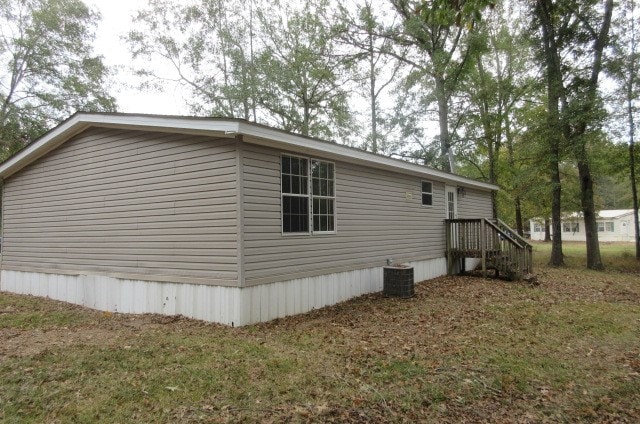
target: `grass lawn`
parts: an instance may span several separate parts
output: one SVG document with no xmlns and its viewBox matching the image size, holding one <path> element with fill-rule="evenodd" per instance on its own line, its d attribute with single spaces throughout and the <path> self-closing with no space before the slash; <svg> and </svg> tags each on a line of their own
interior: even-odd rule
<svg viewBox="0 0 640 424">
<path fill-rule="evenodd" d="M 601 256 L 606 268 L 613 269 L 619 271 L 637 271 L 638 267 L 638 263 L 635 259 L 635 245 L 632 243 L 626 243 L 618 242 L 616 243 L 600 243 Z M 585 242 L 563 242 L 563 253 L 565 258 L 565 262 L 568 266 L 577 267 L 586 266 L 586 251 Z M 533 242 L 534 250 L 536 253 L 534 260 L 538 266 L 546 264 L 550 258 L 551 246 L 551 242 Z"/>
<path fill-rule="evenodd" d="M 604 260 L 614 268 L 606 273 L 587 271 L 578 266 L 585 254 L 578 245 L 565 246 L 568 268 L 547 268 L 548 245 L 536 244 L 538 286 L 470 277 L 443 277 L 420 284 L 411 300 L 386 299 L 377 293 L 304 315 L 237 329 L 175 317 L 110 314 L 28 296 L 0 293 L 0 421 L 5 422 L 292 422 L 479 422 L 574 422 L 579 421 L 640 422 L 640 266 L 619 246 L 603 249 Z"/>
</svg>

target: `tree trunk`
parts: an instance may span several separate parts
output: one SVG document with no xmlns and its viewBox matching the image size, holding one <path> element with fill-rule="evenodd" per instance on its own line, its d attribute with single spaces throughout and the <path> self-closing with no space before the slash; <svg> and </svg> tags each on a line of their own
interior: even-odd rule
<svg viewBox="0 0 640 424">
<path fill-rule="evenodd" d="M 488 174 L 489 182 L 497 185 L 497 174 L 496 170 L 499 153 L 499 144 L 500 136 L 494 129 L 492 119 L 490 115 L 490 108 L 485 94 L 483 92 L 479 99 L 478 108 L 483 129 L 483 133 L 487 148 L 487 156 L 489 169 Z M 487 77 L 481 57 L 478 57 L 476 63 L 481 86 L 486 87 L 487 81 Z M 495 220 L 498 216 L 497 203 L 497 192 L 491 191 L 492 216 Z"/>
<path fill-rule="evenodd" d="M 597 220 L 594 201 L 593 190 L 593 181 L 588 163 L 581 159 L 578 163 L 578 167 L 581 189 L 581 203 L 583 216 L 585 227 L 587 255 L 587 268 L 591 269 L 600 270 L 604 269 L 600 254 L 598 236 Z"/>
<path fill-rule="evenodd" d="M 634 215 L 634 227 L 635 241 L 636 259 L 640 261 L 640 233 L 639 212 L 639 208 L 637 186 L 635 170 L 635 153 L 634 130 L 634 123 L 632 99 L 632 87 L 630 84 L 629 89 L 631 94 L 627 99 L 627 108 L 629 128 L 629 141 L 630 175 Z M 632 78 L 631 74 L 628 78 Z"/>
<path fill-rule="evenodd" d="M 550 222 L 548 218 L 545 218 L 544 223 L 544 229 L 545 231 L 544 242 L 550 242 L 551 240 Z"/>
<path fill-rule="evenodd" d="M 521 206 L 521 201 L 520 196 L 516 196 L 515 201 L 515 210 L 516 230 L 517 232 L 521 237 L 524 236 L 524 232 L 522 215 Z"/>
<path fill-rule="evenodd" d="M 564 266 L 564 258 L 562 249 L 561 214 L 561 184 L 559 166 L 559 154 L 556 152 L 551 164 L 552 201 L 552 220 L 551 225 L 553 234 L 552 243 L 552 249 L 549 264 L 553 266 Z"/>
<path fill-rule="evenodd" d="M 254 5 L 252 0 L 249 3 L 250 11 L 249 28 L 250 50 L 250 64 L 251 68 L 249 73 L 250 77 L 250 87 L 251 107 L 253 115 L 252 122 L 257 122 L 256 81 L 255 73 L 256 73 L 255 67 L 256 63 L 254 55 L 254 34 L 253 11 Z"/>
<path fill-rule="evenodd" d="M 373 34 L 369 32 L 368 43 L 369 64 L 370 94 L 371 124 L 371 150 L 374 154 L 378 152 L 377 116 L 377 106 L 376 85 L 375 62 L 374 54 L 375 55 L 373 40 Z"/>
<path fill-rule="evenodd" d="M 559 53 L 555 38 L 554 25 L 552 14 L 554 5 L 552 0 L 537 0 L 535 11 L 540 21 L 542 33 L 542 39 L 544 54 L 544 63 L 547 88 L 547 127 L 549 142 L 549 165 L 552 195 L 552 228 L 553 234 L 551 255 L 549 264 L 553 266 L 560 266 L 564 265 L 562 246 L 561 217 L 561 181 L 559 165 L 561 160 L 560 147 L 562 137 L 560 117 L 560 101 L 563 96 L 563 84 Z"/>
<path fill-rule="evenodd" d="M 305 104 L 303 108 L 303 121 L 302 123 L 301 134 L 308 137 L 310 129 L 311 113 L 311 108 L 307 105 Z"/>
<path fill-rule="evenodd" d="M 489 135 L 488 144 L 488 149 L 489 171 L 489 182 L 493 184 L 497 184 L 496 177 L 496 160 L 497 153 L 495 150 L 493 141 Z M 491 192 L 492 214 L 492 218 L 497 219 L 498 217 L 497 202 L 497 194 L 496 190 Z"/>
<path fill-rule="evenodd" d="M 631 52 L 627 68 L 626 94 L 629 142 L 629 156 L 630 178 L 633 206 L 636 260 L 640 261 L 640 235 L 639 208 L 636 177 L 635 170 L 635 142 L 634 138 L 635 134 L 634 109 L 633 107 L 636 72 L 636 39 L 634 14 L 635 2 L 631 1 Z"/>
<path fill-rule="evenodd" d="M 451 168 L 449 160 L 449 154 L 450 144 L 448 126 L 448 100 L 447 98 L 444 79 L 439 77 L 435 77 L 435 94 L 437 98 L 439 123 L 439 131 L 441 152 L 442 169 L 448 172 L 451 172 Z"/>
<path fill-rule="evenodd" d="M 511 130 L 511 122 L 508 113 L 505 113 L 505 135 L 507 147 L 509 169 L 514 172 L 516 166 L 515 162 L 514 153 L 513 138 Z M 524 236 L 524 230 L 522 214 L 522 204 L 520 196 L 516 195 L 514 202 L 516 230 L 520 236 Z M 517 192 L 519 187 L 513 187 Z M 512 175 L 511 179 L 514 179 Z"/>
<path fill-rule="evenodd" d="M 591 67 L 591 76 L 589 80 L 587 101 L 582 102 L 583 111 L 578 115 L 579 124 L 571 138 L 579 172 L 581 191 L 581 203 L 585 227 L 587 254 L 587 268 L 598 270 L 604 269 L 600 253 L 599 246 L 593 186 L 593 180 L 588 159 L 588 153 L 585 139 L 588 123 L 588 118 L 596 107 L 598 81 L 602 66 L 602 55 L 607 42 L 613 7 L 613 0 L 606 0 L 605 5 L 602 26 L 594 42 L 593 51 L 594 57 Z"/>
</svg>

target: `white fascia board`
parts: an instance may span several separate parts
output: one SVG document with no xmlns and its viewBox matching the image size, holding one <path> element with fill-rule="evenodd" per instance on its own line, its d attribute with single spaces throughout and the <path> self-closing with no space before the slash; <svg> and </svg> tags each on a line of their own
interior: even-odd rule
<svg viewBox="0 0 640 424">
<path fill-rule="evenodd" d="M 234 134 L 238 132 L 239 121 L 233 120 L 211 120 L 200 118 L 171 117 L 147 115 L 131 115 L 87 114 L 84 121 L 91 124 L 91 126 L 110 127 L 124 129 L 143 130 L 161 132 L 165 131 L 192 134 L 211 135 L 212 133 L 229 134 Z"/>
<path fill-rule="evenodd" d="M 57 147 L 75 135 L 91 127 L 101 127 L 125 129 L 172 132 L 203 135 L 209 135 L 216 134 L 220 135 L 237 134 L 239 121 L 195 119 L 188 119 L 177 117 L 169 117 L 146 115 L 125 115 L 90 113 L 77 113 L 29 145 L 23 150 L 0 165 L 0 178 L 5 178 Z"/>
<path fill-rule="evenodd" d="M 423 166 L 390 158 L 328 142 L 320 141 L 245 122 L 239 122 L 239 133 L 245 136 L 244 140 L 251 143 L 274 147 L 286 148 L 291 151 L 314 154 L 322 154 L 328 158 L 339 160 L 345 162 L 361 164 L 381 169 L 389 170 L 445 182 L 458 184 L 462 186 L 490 191 L 499 190 L 499 186 L 448 173 Z"/>
<path fill-rule="evenodd" d="M 0 178 L 5 178 L 61 144 L 69 138 L 85 129 L 87 126 L 83 124 L 80 115 L 75 115 L 56 127 L 15 155 L 0 165 Z"/>
</svg>

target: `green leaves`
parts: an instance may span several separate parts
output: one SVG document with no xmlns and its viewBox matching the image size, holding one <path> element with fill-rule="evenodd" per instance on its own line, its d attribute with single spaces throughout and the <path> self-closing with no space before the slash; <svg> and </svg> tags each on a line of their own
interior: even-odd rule
<svg viewBox="0 0 640 424">
<path fill-rule="evenodd" d="M 326 138 L 332 138 L 349 133 L 351 118 L 347 102 L 347 91 L 342 87 L 349 77 L 345 74 L 348 64 L 335 52 L 335 34 L 332 23 L 327 19 L 327 2 L 320 0 L 308 3 L 305 8 L 293 7 L 255 0 L 239 0 L 232 2 L 221 2 L 213 0 L 201 0 L 186 6 L 165 1 L 155 2 L 136 16 L 138 28 L 127 36 L 127 41 L 134 59 L 140 59 L 138 73 L 144 77 L 142 82 L 157 81 L 178 84 L 192 94 L 189 103 L 193 112 L 200 115 L 237 117 L 273 125 L 289 131 Z M 149 59 L 159 59 L 170 65 L 171 73 L 147 69 Z"/>
<path fill-rule="evenodd" d="M 415 13 L 421 20 L 429 25 L 448 26 L 460 26 L 473 27 L 474 23 L 482 20 L 482 14 L 486 7 L 495 7 L 495 1 L 485 0 L 423 0 L 414 6 Z"/>
<path fill-rule="evenodd" d="M 256 65 L 261 79 L 259 104 L 276 115 L 286 129 L 310 135 L 326 138 L 332 138 L 349 127 L 351 119 L 347 102 L 347 93 L 343 86 L 349 78 L 346 72 L 348 66 L 337 54 L 334 34 L 328 22 L 322 20 L 326 13 L 326 3 L 318 2 L 307 10 L 290 12 L 284 19 L 279 19 L 272 14 L 263 11 L 258 15 L 262 30 L 264 48 Z"/>
<path fill-rule="evenodd" d="M 94 55 L 91 44 L 94 38 L 93 32 L 99 16 L 79 0 L 27 0 L 19 2 L 0 1 L 0 24 L 4 30 L 0 33 L 0 64 L 2 71 L 0 90 L 0 158 L 4 158 L 51 126 L 78 110 L 93 111 L 115 111 L 115 99 L 107 93 L 109 72 L 102 62 L 102 58 Z"/>
</svg>

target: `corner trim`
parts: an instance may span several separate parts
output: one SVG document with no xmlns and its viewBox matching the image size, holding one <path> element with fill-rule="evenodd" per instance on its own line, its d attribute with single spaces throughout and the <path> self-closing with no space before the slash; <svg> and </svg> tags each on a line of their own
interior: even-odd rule
<svg viewBox="0 0 640 424">
<path fill-rule="evenodd" d="M 244 261 L 244 189 L 244 160 L 243 137 L 240 133 L 236 137 L 236 173 L 237 195 L 236 194 L 237 208 L 237 261 L 238 287 L 245 287 Z"/>
</svg>

